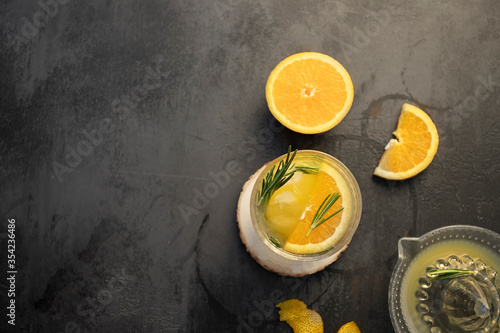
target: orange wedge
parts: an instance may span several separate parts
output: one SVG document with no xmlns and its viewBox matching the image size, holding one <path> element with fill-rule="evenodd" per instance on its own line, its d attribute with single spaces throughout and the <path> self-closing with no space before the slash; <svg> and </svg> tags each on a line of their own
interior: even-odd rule
<svg viewBox="0 0 500 333">
<path fill-rule="evenodd" d="M 305 52 L 290 56 L 279 63 L 269 76 L 266 87 L 266 97 L 270 111 L 279 122 L 293 131 L 305 134 L 312 134 L 324 132 L 336 126 L 346 115 L 350 109 L 353 101 L 354 91 L 350 76 L 343 66 L 336 60 L 324 54 L 312 52 Z"/>
<path fill-rule="evenodd" d="M 286 321 L 292 328 L 295 333 L 323 333 L 323 322 L 321 316 L 316 311 L 308 309 L 305 303 L 297 299 L 289 299 L 277 305 L 276 307 L 280 308 L 279 315 L 280 313 L 280 321 Z"/>
<path fill-rule="evenodd" d="M 359 328 L 354 321 L 353 321 L 344 325 L 339 329 L 337 333 L 360 333 L 360 329 Z"/>
<path fill-rule="evenodd" d="M 439 139 L 437 130 L 435 125 L 429 116 L 422 110 L 410 104 L 404 104 L 399 119 L 396 131 L 392 133 L 396 137 L 391 139 L 387 145 L 378 165 L 374 171 L 374 175 L 391 180 L 403 180 L 415 176 L 427 168 L 432 161 L 438 149 Z"/>
<path fill-rule="evenodd" d="M 335 181 L 333 170 L 324 165 L 318 175 L 310 196 L 305 213 L 300 219 L 287 239 L 283 247 L 284 250 L 299 254 L 311 254 L 321 252 L 327 250 L 337 243 L 339 239 L 344 233 L 347 226 L 348 214 L 343 210 L 338 213 L 328 220 L 311 231 L 307 237 L 314 216 L 325 199 L 330 194 L 339 193 L 341 196 L 329 210 L 323 215 L 327 217 L 342 208 L 350 205 L 343 193 L 348 193 L 347 184 L 339 177 Z"/>
</svg>

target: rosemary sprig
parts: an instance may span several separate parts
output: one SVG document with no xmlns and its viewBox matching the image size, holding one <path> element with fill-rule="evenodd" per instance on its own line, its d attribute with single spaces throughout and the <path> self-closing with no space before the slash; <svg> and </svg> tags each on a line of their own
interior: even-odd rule
<svg viewBox="0 0 500 333">
<path fill-rule="evenodd" d="M 289 146 L 287 156 L 285 160 L 281 160 L 276 169 L 276 172 L 274 171 L 276 166 L 273 166 L 266 176 L 263 180 L 261 189 L 258 193 L 259 200 L 257 204 L 260 206 L 264 203 L 267 203 L 270 198 L 274 192 L 288 182 L 293 175 L 294 171 L 287 172 L 292 166 L 292 162 L 297 152 L 297 150 L 294 151 L 293 155 L 291 155 L 291 146 Z"/>
<path fill-rule="evenodd" d="M 297 172 L 295 171 L 301 172 L 305 174 L 317 174 L 319 171 L 319 167 L 312 167 L 304 165 L 296 165 L 294 168 L 293 172 Z"/>
<path fill-rule="evenodd" d="M 476 274 L 478 272 L 476 271 L 461 269 L 432 269 L 428 271 L 428 275 L 430 278 L 430 280 L 439 280 L 443 279 L 450 278 L 472 274 Z"/>
<path fill-rule="evenodd" d="M 315 214 L 311 223 L 311 227 L 306 235 L 307 238 L 313 229 L 314 229 L 344 209 L 344 207 L 343 207 L 335 212 L 329 216 L 325 218 L 323 218 L 324 214 L 329 210 L 338 199 L 341 195 L 338 193 L 334 193 L 333 195 L 329 194 L 322 203 Z"/>
</svg>

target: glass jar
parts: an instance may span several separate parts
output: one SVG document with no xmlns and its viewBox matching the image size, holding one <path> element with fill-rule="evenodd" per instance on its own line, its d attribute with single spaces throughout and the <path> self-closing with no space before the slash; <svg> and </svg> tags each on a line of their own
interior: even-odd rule
<svg viewBox="0 0 500 333">
<path fill-rule="evenodd" d="M 347 248 L 359 224 L 362 210 L 362 202 L 360 190 L 356 180 L 347 167 L 335 158 L 323 152 L 311 150 L 299 150 L 296 155 L 293 162 L 300 163 L 305 162 L 309 165 L 326 165 L 334 177 L 337 183 L 342 183 L 343 190 L 341 194 L 345 203 L 342 218 L 342 228 L 336 236 L 334 244 L 329 248 L 318 253 L 306 254 L 298 254 L 287 251 L 277 246 L 270 240 L 263 220 L 265 216 L 258 206 L 258 197 L 262 182 L 268 173 L 275 165 L 276 169 L 280 161 L 286 159 L 286 154 L 277 158 L 263 166 L 251 179 L 247 190 L 250 192 L 249 198 L 244 205 L 248 205 L 248 211 L 251 222 L 251 229 L 247 233 L 255 233 L 251 246 L 243 240 L 252 256 L 265 268 L 283 275 L 299 276 L 311 274 L 322 269 L 339 258 L 340 254 Z M 246 236 L 242 230 L 242 239 Z"/>
</svg>

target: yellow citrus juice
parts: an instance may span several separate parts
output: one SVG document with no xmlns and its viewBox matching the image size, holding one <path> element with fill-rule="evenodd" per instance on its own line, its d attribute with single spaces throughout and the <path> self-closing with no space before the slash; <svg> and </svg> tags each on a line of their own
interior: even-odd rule
<svg viewBox="0 0 500 333">
<path fill-rule="evenodd" d="M 343 174 L 344 170 L 339 170 L 335 164 L 325 159 L 321 156 L 314 158 L 306 154 L 297 154 L 289 171 L 294 175 L 282 186 L 273 192 L 268 202 L 258 208 L 258 216 L 262 223 L 263 232 L 275 246 L 291 253 L 300 254 L 312 254 L 321 253 L 330 249 L 349 234 L 353 226 L 353 216 L 360 207 L 360 197 L 351 184 L 352 180 Z M 332 204 L 327 207 L 328 198 L 337 197 Z M 320 218 L 315 219 L 322 210 L 324 210 Z M 322 222 L 316 226 L 313 222 Z M 355 189 L 359 191 L 356 182 Z"/>
<path fill-rule="evenodd" d="M 289 182 L 275 192 L 272 196 L 267 207 L 264 214 L 265 218 L 265 224 L 270 234 L 276 238 L 281 244 L 285 244 L 285 242 L 297 225 L 300 219 L 305 217 L 306 211 L 311 210 L 309 203 L 311 193 L 317 181 L 317 174 L 306 173 L 300 172 L 296 172 Z"/>
<path fill-rule="evenodd" d="M 444 258 L 451 255 L 455 255 L 459 257 L 466 256 L 473 258 L 479 258 L 483 263 L 500 273 L 500 254 L 491 248 L 481 243 L 466 239 L 450 239 L 429 246 L 417 255 L 409 265 L 402 281 L 402 301 L 403 314 L 411 328 L 415 332 L 421 332 L 428 331 L 429 328 L 422 319 L 422 314 L 417 311 L 419 301 L 416 295 L 420 287 L 418 278 L 425 274 L 426 268 L 440 258 Z M 500 289 L 500 283 L 496 286 Z"/>
</svg>

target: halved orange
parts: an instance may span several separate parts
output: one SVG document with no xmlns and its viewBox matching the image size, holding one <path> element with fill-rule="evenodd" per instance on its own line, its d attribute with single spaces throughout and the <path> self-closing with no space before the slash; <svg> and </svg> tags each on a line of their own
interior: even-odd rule
<svg viewBox="0 0 500 333">
<path fill-rule="evenodd" d="M 439 143 L 439 136 L 435 125 L 429 116 L 422 110 L 412 105 L 405 103 L 402 108 L 396 131 L 392 134 L 396 137 L 391 139 L 387 145 L 378 165 L 374 171 L 374 175 L 391 180 L 403 180 L 414 176 L 426 169 L 432 161 L 437 151 Z"/>
<path fill-rule="evenodd" d="M 280 313 L 280 321 L 286 321 L 292 328 L 295 333 L 323 333 L 323 322 L 321 316 L 316 311 L 308 309 L 305 303 L 297 299 L 289 299 L 275 306 L 280 308 L 279 315 Z"/>
<path fill-rule="evenodd" d="M 324 215 L 325 218 L 342 208 L 350 206 L 348 198 L 342 194 L 348 193 L 347 185 L 341 177 L 334 178 L 335 171 L 330 167 L 323 165 L 318 173 L 316 181 L 311 193 L 305 212 L 287 239 L 283 247 L 284 250 L 299 254 L 311 254 L 320 252 L 330 249 L 344 234 L 347 227 L 349 215 L 344 209 L 314 229 L 307 235 L 310 229 L 313 218 L 321 204 L 329 194 L 339 193 L 340 197 L 335 203 Z"/>
<path fill-rule="evenodd" d="M 305 52 L 292 55 L 281 61 L 271 73 L 268 79 L 266 87 L 266 97 L 270 111 L 278 121 L 291 130 L 305 134 L 312 134 L 324 132 L 336 126 L 346 115 L 350 109 L 353 101 L 354 89 L 350 76 L 343 66 L 336 60 L 324 54 L 313 52 Z"/>
</svg>

